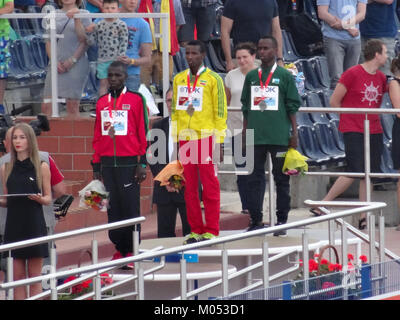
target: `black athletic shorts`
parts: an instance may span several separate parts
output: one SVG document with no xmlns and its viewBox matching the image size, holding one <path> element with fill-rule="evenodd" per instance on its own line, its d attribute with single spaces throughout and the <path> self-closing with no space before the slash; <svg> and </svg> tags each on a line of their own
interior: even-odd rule
<svg viewBox="0 0 400 320">
<path fill-rule="evenodd" d="M 347 166 L 347 172 L 364 172 L 364 134 L 356 132 L 347 132 L 343 134 L 344 138 L 345 149 Z M 372 173 L 376 173 L 381 172 L 380 167 L 381 159 L 383 148 L 383 139 L 382 134 L 370 134 L 370 168 Z"/>
</svg>

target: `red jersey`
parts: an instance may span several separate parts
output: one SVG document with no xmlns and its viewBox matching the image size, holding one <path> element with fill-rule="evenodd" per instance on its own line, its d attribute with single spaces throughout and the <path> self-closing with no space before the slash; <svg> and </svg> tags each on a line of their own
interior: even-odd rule
<svg viewBox="0 0 400 320">
<path fill-rule="evenodd" d="M 344 108 L 380 108 L 383 96 L 383 95 L 387 90 L 387 83 L 386 76 L 379 70 L 374 74 L 369 74 L 361 65 L 357 65 L 345 71 L 342 75 L 339 82 L 345 86 L 347 90 L 341 105 Z M 342 132 L 357 132 L 364 133 L 364 121 L 366 117 L 365 114 L 340 114 L 339 130 Z M 380 121 L 379 114 L 369 114 L 368 119 L 370 122 L 370 133 L 372 134 L 383 133 Z"/>
<path fill-rule="evenodd" d="M 94 153 L 93 156 L 93 163 L 99 163 L 102 156 L 116 156 L 121 157 L 144 156 L 146 152 L 147 143 L 146 138 L 148 123 L 147 111 L 145 105 L 145 101 L 141 95 L 135 92 L 127 91 L 125 87 L 120 95 L 115 99 L 109 94 L 104 95 L 97 100 L 96 109 L 96 118 L 94 131 L 93 144 Z M 115 132 L 115 155 L 114 152 L 114 145 L 113 138 L 109 137 L 108 130 L 113 125 Z"/>
<path fill-rule="evenodd" d="M 49 154 L 49 163 L 51 178 L 51 186 L 53 186 L 63 181 L 64 179 L 64 177 L 58 168 L 51 156 Z"/>
</svg>

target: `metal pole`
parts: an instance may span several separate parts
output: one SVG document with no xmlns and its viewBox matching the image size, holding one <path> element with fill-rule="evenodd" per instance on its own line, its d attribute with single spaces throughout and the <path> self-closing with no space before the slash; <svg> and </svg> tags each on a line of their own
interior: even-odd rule
<svg viewBox="0 0 400 320">
<path fill-rule="evenodd" d="M 382 210 L 380 210 L 379 223 L 379 261 L 380 263 L 384 262 L 385 250 L 385 219 L 383 215 L 382 214 Z"/>
<path fill-rule="evenodd" d="M 168 113 L 168 109 L 166 103 L 166 93 L 169 87 L 169 47 L 170 41 L 169 34 L 168 29 L 169 31 L 169 16 L 168 14 L 168 18 L 161 18 L 162 30 L 163 30 L 162 37 L 162 46 L 163 48 L 162 53 L 162 57 L 163 79 L 163 111 L 164 117 L 169 114 Z"/>
<path fill-rule="evenodd" d="M 93 282 L 94 286 L 93 291 L 94 289 L 94 299 L 97 300 L 101 300 L 101 285 L 100 276 L 97 269 L 97 274 L 94 278 Z M 94 265 L 98 263 L 98 243 L 96 239 L 93 239 L 92 242 L 92 262 Z"/>
<path fill-rule="evenodd" d="M 51 273 L 55 273 L 56 271 L 56 249 L 54 245 L 54 244 L 53 240 L 51 244 L 50 255 Z M 56 278 L 51 278 L 50 281 L 51 296 L 51 300 L 57 300 L 57 283 Z"/>
<path fill-rule="evenodd" d="M 181 257 L 180 264 L 180 271 L 181 275 L 180 279 L 181 285 L 181 299 L 183 300 L 187 300 L 187 269 L 186 260 L 184 257 L 183 252 Z"/>
<path fill-rule="evenodd" d="M 11 255 L 11 251 L 9 251 L 9 255 L 7 258 L 7 282 L 13 282 L 13 259 Z M 14 289 L 12 288 L 8 289 L 7 290 L 7 300 L 14 300 Z"/>
<path fill-rule="evenodd" d="M 306 296 L 308 301 L 309 297 L 309 253 L 308 236 L 305 229 L 302 235 L 303 255 L 303 264 L 304 284 L 304 293 Z"/>
<path fill-rule="evenodd" d="M 227 250 L 225 244 L 223 245 L 222 256 L 222 295 L 223 297 L 227 297 L 229 293 L 228 274 L 228 255 Z"/>
<path fill-rule="evenodd" d="M 371 214 L 368 220 L 369 220 L 369 242 L 370 240 L 369 250 L 370 262 L 371 264 L 375 263 L 375 216 L 372 214 Z"/>
<path fill-rule="evenodd" d="M 343 275 L 347 277 L 348 271 L 348 266 L 347 262 L 348 260 L 347 253 L 348 255 L 347 238 L 347 225 L 344 223 L 342 226 L 341 243 L 342 241 L 342 255 Z M 348 299 L 348 287 L 347 283 L 348 282 L 344 283 L 343 292 L 343 299 L 346 300 Z"/>
<path fill-rule="evenodd" d="M 50 45 L 51 57 L 50 61 L 51 83 L 51 91 L 52 117 L 59 117 L 58 102 L 58 90 L 57 79 L 58 75 L 57 68 L 57 43 L 56 24 L 56 20 L 55 11 L 49 12 L 50 26 Z"/>
<path fill-rule="evenodd" d="M 270 225 L 272 228 L 275 224 L 274 220 L 275 216 L 275 211 L 274 192 L 274 183 L 272 171 L 272 160 L 271 155 L 268 151 L 267 160 L 268 158 L 268 170 L 269 190 L 269 219 Z"/>
<path fill-rule="evenodd" d="M 264 300 L 268 300 L 269 277 L 269 256 L 268 243 L 265 236 L 263 243 L 262 251 L 263 253 L 263 280 L 264 296 Z"/>
<path fill-rule="evenodd" d="M 334 220 L 329 220 L 328 223 L 328 230 L 329 244 L 333 246 L 335 245 L 335 224 Z M 332 252 L 333 251 L 329 250 L 329 261 L 332 261 Z"/>
<path fill-rule="evenodd" d="M 370 175 L 371 171 L 370 164 L 370 129 L 369 120 L 366 118 L 364 121 L 364 153 L 365 175 L 365 182 L 366 202 L 371 202 L 371 180 Z M 367 224 L 369 223 L 368 220 L 369 221 L 368 217 L 369 217 L 371 212 L 369 210 L 366 214 L 367 220 Z M 369 229 L 371 227 L 367 225 Z"/>
</svg>

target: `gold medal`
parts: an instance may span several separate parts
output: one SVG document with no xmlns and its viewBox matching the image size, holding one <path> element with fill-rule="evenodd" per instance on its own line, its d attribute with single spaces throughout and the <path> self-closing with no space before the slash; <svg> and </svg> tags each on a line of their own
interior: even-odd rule
<svg viewBox="0 0 400 320">
<path fill-rule="evenodd" d="M 115 136 L 115 130 L 113 126 L 112 125 L 108 131 L 108 135 L 113 139 Z"/>
</svg>

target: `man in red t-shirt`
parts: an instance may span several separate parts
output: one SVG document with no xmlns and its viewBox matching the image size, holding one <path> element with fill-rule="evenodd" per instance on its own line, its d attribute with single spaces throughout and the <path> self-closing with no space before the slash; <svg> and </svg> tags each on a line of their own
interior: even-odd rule
<svg viewBox="0 0 400 320">
<path fill-rule="evenodd" d="M 385 45 L 379 40 L 369 40 L 366 45 L 364 52 L 365 62 L 349 69 L 343 73 L 331 97 L 330 101 L 331 107 L 356 108 L 380 108 L 383 95 L 387 90 L 387 85 L 386 76 L 378 69 L 384 65 L 387 59 L 387 50 Z M 366 116 L 366 113 L 352 114 L 345 113 L 340 115 L 339 130 L 343 133 L 345 148 L 347 166 L 346 170 L 349 172 L 364 172 L 364 119 L 368 118 L 370 126 L 370 154 L 371 172 L 380 172 L 380 163 L 383 147 L 382 132 L 382 128 L 378 114 L 370 114 Z M 350 187 L 355 178 L 345 176 L 341 176 L 336 181 L 322 201 L 332 201 Z M 359 200 L 366 201 L 365 179 L 360 179 Z M 365 214 L 362 214 L 359 224 L 359 229 L 362 230 L 366 228 L 366 223 Z M 324 214 L 323 208 L 313 208 L 309 211 L 318 216 Z"/>
</svg>

